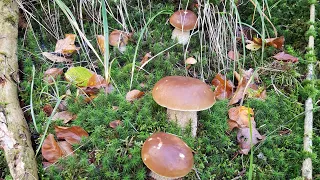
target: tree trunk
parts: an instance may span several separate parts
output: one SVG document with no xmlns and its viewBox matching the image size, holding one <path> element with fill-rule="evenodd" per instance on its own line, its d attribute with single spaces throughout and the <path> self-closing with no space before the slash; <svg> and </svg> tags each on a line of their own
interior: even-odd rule
<svg viewBox="0 0 320 180">
<path fill-rule="evenodd" d="M 3 149 L 8 166 L 13 179 L 38 179 L 37 168 L 35 157 L 30 138 L 29 130 L 22 111 L 20 107 L 17 92 L 18 73 L 17 48 L 18 24 L 18 4 L 13 0 L 0 0 L 0 145 Z"/>
</svg>

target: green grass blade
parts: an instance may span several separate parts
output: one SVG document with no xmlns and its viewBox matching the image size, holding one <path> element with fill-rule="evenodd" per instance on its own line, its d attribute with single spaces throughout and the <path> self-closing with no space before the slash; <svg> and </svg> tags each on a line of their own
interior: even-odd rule
<svg viewBox="0 0 320 180">
<path fill-rule="evenodd" d="M 30 100 L 30 105 L 31 115 L 35 129 L 38 134 L 39 132 L 35 118 L 33 106 L 33 91 L 34 83 L 35 71 L 35 67 L 33 64 L 32 69 L 32 80 L 31 85 Z"/>
<path fill-rule="evenodd" d="M 109 51 L 109 37 L 108 24 L 106 8 L 106 4 L 104 0 L 102 0 L 102 11 L 103 23 L 104 41 L 104 64 L 105 78 L 108 84 L 110 80 L 109 69 L 109 58 L 110 60 Z"/>
</svg>

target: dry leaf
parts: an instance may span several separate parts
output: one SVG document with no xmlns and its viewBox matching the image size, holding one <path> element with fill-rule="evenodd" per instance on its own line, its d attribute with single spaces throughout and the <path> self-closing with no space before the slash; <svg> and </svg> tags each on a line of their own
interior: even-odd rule
<svg viewBox="0 0 320 180">
<path fill-rule="evenodd" d="M 294 63 L 298 62 L 298 58 L 293 56 L 289 54 L 286 54 L 285 52 L 281 52 L 279 53 L 274 56 L 271 56 L 274 58 L 279 61 L 290 62 Z"/>
<path fill-rule="evenodd" d="M 138 90 L 131 90 L 133 91 L 129 91 L 126 95 L 126 100 L 130 102 L 131 101 L 133 101 L 137 99 L 142 97 L 144 94 L 145 93 Z"/>
<path fill-rule="evenodd" d="M 118 126 L 122 124 L 121 120 L 115 120 L 109 123 L 109 125 L 110 127 L 114 129 Z"/>
<path fill-rule="evenodd" d="M 272 38 L 265 39 L 265 44 L 266 48 L 268 46 L 272 46 L 278 49 L 281 49 L 283 47 L 285 39 L 284 40 L 284 36 L 280 36 L 282 37 Z M 255 38 L 257 37 L 253 38 L 253 41 L 247 40 L 246 42 L 250 43 L 246 45 L 246 48 L 253 51 L 260 49 L 262 46 L 262 39 L 260 38 Z"/>
<path fill-rule="evenodd" d="M 54 136 L 53 134 L 49 134 L 45 140 L 44 141 L 41 149 L 43 158 L 47 160 L 48 162 L 52 163 L 56 162 L 59 158 L 63 156 L 63 152 L 57 142 L 55 141 Z"/>
<path fill-rule="evenodd" d="M 60 75 L 62 75 L 63 71 L 63 69 L 57 68 L 49 68 L 51 69 L 47 69 L 44 73 L 44 81 L 46 81 L 48 83 L 53 83 L 53 79 L 56 80 L 56 78 Z"/>
<path fill-rule="evenodd" d="M 55 53 L 60 53 L 64 55 L 64 56 L 68 56 L 72 54 L 81 48 L 75 46 L 74 42 L 75 42 L 76 35 L 74 34 L 65 34 L 65 38 L 57 41 L 55 49 Z"/>
<path fill-rule="evenodd" d="M 97 35 L 97 38 L 98 46 L 102 54 L 104 54 L 105 49 L 104 42 L 105 37 L 102 35 Z"/>
<path fill-rule="evenodd" d="M 256 127 L 256 124 L 254 120 L 254 114 L 253 109 L 243 106 L 237 106 L 239 107 L 234 107 L 229 109 L 228 113 L 230 121 L 235 121 L 233 122 L 230 122 L 228 121 L 230 132 L 233 128 L 237 127 L 238 128 L 249 127 L 249 124 L 251 120 L 252 127 Z M 234 124 L 234 122 L 236 123 L 237 125 Z M 249 118 L 250 116 L 250 120 Z"/>
<path fill-rule="evenodd" d="M 46 57 L 48 59 L 54 62 L 60 62 L 71 63 L 72 61 L 72 60 L 67 58 L 56 55 L 54 54 L 56 53 L 43 52 L 42 55 Z"/>
<path fill-rule="evenodd" d="M 226 78 L 225 76 L 218 73 L 212 81 L 212 86 L 213 84 L 216 88 L 214 92 L 217 99 L 221 100 L 223 99 L 227 99 L 231 97 L 233 92 L 234 85 L 230 80 L 226 80 Z"/>
<path fill-rule="evenodd" d="M 145 65 L 143 64 L 147 63 L 148 60 L 150 60 L 148 59 L 152 57 L 151 52 L 149 52 L 145 54 L 140 63 L 141 65 Z"/>
<path fill-rule="evenodd" d="M 63 120 L 63 124 L 64 122 L 65 124 L 72 120 L 76 119 L 76 115 L 75 115 L 70 112 L 66 111 L 61 111 L 63 112 L 59 112 L 55 114 L 52 118 L 52 120 L 59 120 L 57 119 Z"/>
<path fill-rule="evenodd" d="M 48 118 L 51 114 L 53 110 L 52 106 L 50 104 L 46 104 L 43 108 L 43 110 L 46 114 Z"/>
<path fill-rule="evenodd" d="M 58 109 L 61 111 L 66 111 L 68 109 L 67 106 L 67 102 L 64 100 L 62 100 L 58 106 Z"/>
<path fill-rule="evenodd" d="M 87 137 L 89 136 L 87 132 L 85 130 L 78 126 L 66 127 L 59 126 L 55 126 L 55 131 L 58 139 L 65 139 L 68 143 L 73 144 L 78 144 L 80 141 L 82 136 L 86 136 Z"/>
<path fill-rule="evenodd" d="M 240 151 L 241 154 L 245 154 L 247 155 L 250 150 L 251 145 L 250 138 L 250 128 L 240 128 L 237 134 L 237 141 L 239 144 L 241 150 Z M 252 145 L 254 145 L 256 144 L 265 138 L 265 137 L 260 135 L 256 128 L 252 128 Z"/>
<path fill-rule="evenodd" d="M 63 152 L 64 156 L 71 155 L 73 155 L 73 150 L 71 144 L 66 141 L 58 141 L 58 144 Z"/>
<path fill-rule="evenodd" d="M 251 41 L 252 42 L 248 44 L 247 43 L 246 48 L 252 51 L 255 51 L 260 49 L 261 47 L 261 45 L 255 44 L 255 43 Z"/>
<path fill-rule="evenodd" d="M 228 52 L 228 57 L 232 60 L 237 61 L 239 59 L 240 55 L 240 53 L 236 51 L 237 52 L 235 52 L 231 50 Z"/>
</svg>

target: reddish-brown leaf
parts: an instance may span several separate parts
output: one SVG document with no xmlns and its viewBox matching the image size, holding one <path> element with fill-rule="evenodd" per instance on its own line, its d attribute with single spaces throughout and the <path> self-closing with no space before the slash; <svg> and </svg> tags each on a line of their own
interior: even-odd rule
<svg viewBox="0 0 320 180">
<path fill-rule="evenodd" d="M 49 134 L 45 140 L 44 141 L 42 147 L 42 154 L 43 158 L 47 160 L 48 162 L 52 163 L 56 162 L 59 158 L 63 156 L 63 152 L 57 142 L 55 141 L 54 136 L 53 134 Z"/>
<path fill-rule="evenodd" d="M 51 69 L 47 69 L 44 73 L 44 81 L 46 81 L 48 83 L 53 83 L 53 80 L 56 80 L 59 75 L 62 75 L 63 71 L 63 69 L 57 68 L 49 68 Z"/>
<path fill-rule="evenodd" d="M 114 129 L 118 126 L 122 124 L 121 120 L 115 120 L 109 123 L 109 125 L 110 127 Z"/>
<path fill-rule="evenodd" d="M 253 109 L 244 106 L 240 106 L 236 107 L 230 108 L 228 112 L 229 118 L 232 121 L 234 121 L 234 122 L 229 122 L 228 120 L 229 128 L 231 130 L 235 127 L 239 128 L 248 127 L 249 127 L 250 120 L 251 122 L 253 128 L 254 126 L 255 128 L 256 124 L 254 120 L 254 114 Z M 237 127 L 235 124 L 232 124 L 235 122 L 236 123 L 237 123 Z M 249 118 L 250 116 L 250 119 Z"/>
<path fill-rule="evenodd" d="M 75 46 L 74 42 L 75 42 L 76 35 L 74 34 L 65 34 L 65 39 L 61 39 L 57 41 L 55 49 L 55 53 L 60 53 L 66 56 L 68 56 L 72 54 L 81 48 Z"/>
<path fill-rule="evenodd" d="M 247 155 L 250 150 L 251 146 L 251 141 L 253 146 L 254 145 L 256 144 L 265 138 L 265 137 L 260 135 L 256 128 L 252 128 L 252 140 L 250 140 L 250 128 L 240 128 L 237 134 L 237 141 L 239 144 L 241 150 L 240 151 L 241 154 L 245 154 Z"/>
<path fill-rule="evenodd" d="M 76 144 L 80 142 L 81 138 L 81 137 L 85 136 L 87 137 L 89 136 L 87 132 L 85 130 L 78 126 L 66 127 L 59 126 L 55 126 L 55 131 L 58 138 L 59 139 L 65 139 L 68 143 L 72 144 Z"/>
<path fill-rule="evenodd" d="M 52 106 L 50 104 L 46 104 L 43 108 L 43 110 L 46 114 L 48 118 L 51 114 L 53 110 Z"/>
<path fill-rule="evenodd" d="M 236 121 L 231 120 L 229 119 L 227 123 L 228 123 L 229 131 L 231 131 L 235 128 L 240 128 Z"/>
<path fill-rule="evenodd" d="M 126 95 L 126 100 L 130 102 L 140 98 L 144 95 L 144 92 L 137 90 L 131 90 L 133 91 L 129 91 Z"/>
<path fill-rule="evenodd" d="M 284 40 L 284 36 L 280 36 L 282 37 L 271 38 L 265 39 L 265 45 L 268 46 L 272 46 L 278 49 L 281 49 L 283 47 L 285 39 Z M 262 45 L 262 39 L 260 38 L 253 38 L 253 41 L 255 44 Z"/>
<path fill-rule="evenodd" d="M 221 100 L 223 99 L 227 99 L 231 97 L 233 92 L 234 87 L 235 87 L 233 83 L 229 80 L 228 79 L 227 81 L 225 76 L 218 73 L 212 81 L 212 86 L 213 84 L 216 88 L 214 92 L 217 99 Z"/>
<path fill-rule="evenodd" d="M 286 54 L 285 52 L 281 52 L 279 53 L 274 56 L 271 56 L 274 58 L 279 61 L 290 62 L 294 63 L 298 62 L 298 58 L 293 56 L 289 54 Z"/>
<path fill-rule="evenodd" d="M 71 144 L 66 141 L 58 141 L 58 144 L 63 152 L 64 156 L 71 155 L 73 155 L 73 150 Z"/>
<path fill-rule="evenodd" d="M 75 115 L 70 112 L 66 111 L 61 111 L 63 112 L 59 112 L 55 114 L 52 118 L 52 120 L 59 120 L 57 119 L 63 120 L 63 123 L 68 123 L 70 121 L 75 119 L 76 117 L 76 115 Z"/>
<path fill-rule="evenodd" d="M 145 54 L 140 63 L 141 65 L 145 65 L 143 64 L 147 63 L 148 60 L 150 60 L 148 59 L 152 57 L 151 52 L 149 52 Z"/>
</svg>

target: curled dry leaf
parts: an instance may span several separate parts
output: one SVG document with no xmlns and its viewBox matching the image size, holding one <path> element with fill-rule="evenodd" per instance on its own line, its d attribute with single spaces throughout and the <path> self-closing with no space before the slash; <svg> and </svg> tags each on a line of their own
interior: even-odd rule
<svg viewBox="0 0 320 180">
<path fill-rule="evenodd" d="M 76 119 L 77 116 L 71 113 L 72 112 L 65 111 L 61 111 L 63 112 L 57 112 L 52 118 L 52 120 L 59 120 L 57 119 L 63 120 L 63 124 L 64 122 L 65 124 L 72 120 Z"/>
<path fill-rule="evenodd" d="M 56 162 L 59 158 L 63 156 L 63 152 L 57 142 L 55 141 L 54 136 L 53 134 L 49 134 L 45 140 L 44 141 L 41 150 L 43 158 L 47 160 L 48 162 L 52 163 Z"/>
<path fill-rule="evenodd" d="M 237 141 L 239 144 L 241 150 L 240 151 L 241 154 L 245 154 L 247 155 L 250 150 L 251 146 L 250 137 L 250 128 L 240 128 L 237 134 Z M 266 138 L 260 134 L 257 130 L 256 128 L 252 128 L 252 145 L 255 145 L 262 140 Z"/>
<path fill-rule="evenodd" d="M 72 54 L 81 48 L 75 46 L 74 42 L 75 42 L 76 35 L 74 34 L 65 34 L 65 38 L 57 41 L 55 49 L 55 53 L 60 53 L 64 55 L 64 56 L 68 56 Z"/>
<path fill-rule="evenodd" d="M 144 95 L 144 92 L 143 92 L 139 90 L 131 90 L 133 91 L 129 91 L 126 95 L 126 100 L 130 102 L 131 101 L 133 101 L 140 98 Z"/>
<path fill-rule="evenodd" d="M 73 150 L 71 144 L 66 141 L 58 141 L 58 144 L 63 152 L 64 156 L 71 155 L 73 155 Z"/>
<path fill-rule="evenodd" d="M 230 80 L 227 80 L 225 76 L 218 73 L 212 81 L 212 86 L 213 84 L 216 88 L 214 92 L 217 99 L 221 100 L 223 99 L 227 99 L 231 97 L 233 93 L 234 85 Z"/>
<path fill-rule="evenodd" d="M 115 120 L 109 123 L 109 125 L 110 127 L 114 129 L 118 126 L 122 124 L 121 120 Z"/>
<path fill-rule="evenodd" d="M 298 62 L 298 58 L 293 56 L 289 54 L 286 54 L 285 52 L 281 52 L 279 53 L 274 56 L 271 56 L 274 58 L 279 61 L 290 62 L 294 63 Z"/>
<path fill-rule="evenodd" d="M 48 59 L 53 62 L 60 62 L 71 63 L 72 61 L 72 60 L 58 55 L 55 53 L 43 52 L 42 55 L 46 57 Z"/>
<path fill-rule="evenodd" d="M 104 54 L 105 49 L 104 42 L 105 37 L 102 35 L 97 35 L 96 38 L 97 38 L 98 46 L 102 54 Z"/>
<path fill-rule="evenodd" d="M 55 79 L 60 75 L 62 75 L 63 71 L 63 69 L 59 68 L 49 68 L 51 69 L 47 69 L 44 73 L 44 81 L 48 83 L 53 83 L 53 80 L 57 80 Z"/>
<path fill-rule="evenodd" d="M 251 120 L 252 127 L 256 127 L 256 124 L 254 120 L 254 114 L 253 109 L 244 106 L 240 106 L 236 107 L 230 108 L 228 112 L 229 118 L 228 123 L 230 132 L 234 127 L 238 128 L 249 127 L 249 124 Z M 250 120 L 249 118 L 250 116 Z"/>
<path fill-rule="evenodd" d="M 285 39 L 284 40 L 284 36 L 280 36 L 282 37 L 271 38 L 265 39 L 265 46 L 272 46 L 278 49 L 281 49 L 283 47 Z M 247 41 L 249 44 L 246 45 L 246 48 L 253 51 L 260 49 L 262 46 L 262 42 L 263 42 L 261 38 L 258 38 L 254 37 L 252 41 L 248 40 Z"/>
<path fill-rule="evenodd" d="M 83 129 L 81 127 L 77 126 L 68 127 L 56 126 L 55 129 L 56 134 L 59 140 L 60 139 L 65 139 L 68 143 L 73 144 L 78 144 L 83 136 L 89 137 L 87 136 L 89 136 L 87 132 Z"/>
<path fill-rule="evenodd" d="M 143 64 L 147 63 L 148 60 L 150 60 L 148 59 L 152 57 L 151 52 L 149 52 L 145 54 L 140 63 L 141 65 L 145 65 Z"/>
</svg>

